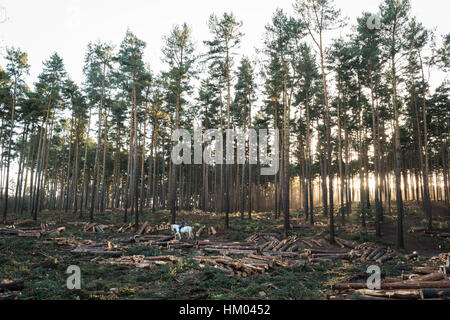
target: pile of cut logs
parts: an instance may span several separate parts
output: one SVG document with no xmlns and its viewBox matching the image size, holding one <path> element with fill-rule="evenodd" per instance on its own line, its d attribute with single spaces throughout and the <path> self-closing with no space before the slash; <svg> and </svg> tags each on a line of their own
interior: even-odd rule
<svg viewBox="0 0 450 320">
<path fill-rule="evenodd" d="M 308 259 L 311 263 L 328 261 L 341 260 L 351 260 L 353 254 L 347 249 L 341 249 L 335 248 L 331 249 L 325 248 L 312 248 L 310 249 L 305 249 L 306 254 L 308 255 Z"/>
<path fill-rule="evenodd" d="M 193 257 L 194 261 L 198 262 L 200 267 L 203 268 L 207 265 L 209 265 L 216 269 L 224 272 L 231 276 L 236 275 L 236 276 L 247 277 L 256 274 L 263 274 L 272 267 L 277 260 L 271 257 L 250 254 L 240 259 L 235 259 L 225 256 L 203 256 Z"/>
<path fill-rule="evenodd" d="M 298 242 L 300 241 L 296 236 L 290 237 L 286 239 L 280 240 L 278 234 L 268 233 L 256 233 L 245 240 L 251 242 L 258 243 L 257 247 L 259 252 L 269 255 L 277 255 L 292 256 L 296 256 L 299 248 Z"/>
<path fill-rule="evenodd" d="M 357 257 L 363 262 L 372 260 L 377 262 L 375 263 L 383 263 L 390 260 L 395 258 L 397 256 L 397 252 L 391 248 L 388 247 L 378 246 L 372 243 L 364 243 L 356 248 L 356 249 L 352 251 L 353 256 Z M 407 256 L 408 259 L 412 260 L 418 257 L 417 252 Z"/>
<path fill-rule="evenodd" d="M 65 227 L 61 227 L 53 229 L 46 229 L 44 225 L 40 227 L 39 227 L 23 229 L 9 228 L 11 227 L 6 228 L 2 228 L 0 229 L 0 233 L 11 235 L 16 235 L 20 237 L 33 237 L 40 238 L 41 235 L 54 235 L 59 234 L 67 229 Z"/>
<path fill-rule="evenodd" d="M 116 259 L 112 259 L 114 258 L 97 261 L 101 264 L 127 265 L 133 265 L 138 268 L 145 269 L 151 269 L 155 267 L 155 266 L 166 265 L 172 266 L 174 264 L 179 264 L 183 261 L 181 257 L 171 256 L 161 256 L 147 257 L 140 255 L 136 255 L 134 256 L 126 256 Z"/>
<path fill-rule="evenodd" d="M 204 252 L 208 254 L 233 255 L 240 255 L 257 254 L 261 253 L 265 255 L 290 256 L 297 256 L 298 252 L 293 252 L 289 250 L 290 248 L 294 249 L 295 242 L 298 241 L 293 237 L 281 241 L 275 238 L 261 245 L 250 242 L 237 242 L 219 241 L 201 240 L 197 241 L 196 247 Z"/>
<path fill-rule="evenodd" d="M 196 248 L 201 249 L 203 252 L 211 254 L 230 255 L 237 254 L 235 255 L 257 254 L 259 249 L 260 248 L 253 243 L 243 242 L 214 241 L 206 240 L 198 240 L 196 244 Z"/>
<path fill-rule="evenodd" d="M 442 299 L 450 299 L 450 281 L 448 277 L 450 274 L 450 267 L 446 266 L 435 267 L 413 267 L 413 274 L 396 277 L 387 277 L 382 281 L 380 290 L 369 290 L 366 283 L 339 283 L 332 286 L 333 292 L 328 295 L 328 298 L 332 300 L 351 300 L 355 299 L 370 300 L 404 299 L 415 300 Z"/>
<path fill-rule="evenodd" d="M 379 264 L 389 261 L 397 257 L 397 253 L 394 249 L 387 247 L 379 246 L 374 243 L 368 242 L 357 246 L 352 250 L 344 247 L 338 248 L 313 248 L 304 250 L 308 256 L 310 262 L 330 261 L 337 260 L 351 260 L 353 261 L 358 260 L 361 262 L 370 261 L 374 261 Z M 413 260 L 418 258 L 418 252 L 414 252 L 405 256 L 405 258 L 409 260 Z"/>
<path fill-rule="evenodd" d="M 89 223 L 84 226 L 83 231 L 86 232 L 90 231 L 93 232 L 104 233 L 105 230 L 111 228 L 115 226 L 111 225 L 107 225 L 95 223 Z"/>
<path fill-rule="evenodd" d="M 279 240 L 274 238 L 264 243 L 259 246 L 259 251 L 267 255 L 293 256 L 297 256 L 299 247 L 297 237 L 293 236 L 283 240 Z"/>
<path fill-rule="evenodd" d="M 166 231 L 171 229 L 171 227 L 170 223 L 164 223 L 159 225 L 155 225 L 155 226 L 150 225 L 148 221 L 145 221 L 140 227 L 137 232 L 138 235 L 146 234 L 150 234 L 155 233 L 159 231 Z"/>
<path fill-rule="evenodd" d="M 21 291 L 24 287 L 24 280 L 22 279 L 1 279 L 0 277 L 0 301 L 3 300 L 16 300 L 17 298 L 17 291 Z M 6 292 L 8 293 L 4 294 L 2 294 Z"/>
<path fill-rule="evenodd" d="M 157 225 L 153 226 L 147 221 L 145 221 L 139 228 L 137 232 L 136 233 L 137 235 L 150 234 L 155 233 L 159 231 L 165 231 L 170 230 L 171 226 L 170 223 L 164 223 Z M 117 232 L 122 233 L 129 232 L 127 231 L 132 231 L 135 225 L 132 223 L 127 223 L 118 228 Z"/>
</svg>

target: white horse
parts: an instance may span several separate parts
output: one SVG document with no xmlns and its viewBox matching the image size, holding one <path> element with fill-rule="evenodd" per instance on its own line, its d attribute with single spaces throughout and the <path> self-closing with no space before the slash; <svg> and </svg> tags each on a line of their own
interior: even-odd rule
<svg viewBox="0 0 450 320">
<path fill-rule="evenodd" d="M 188 226 L 187 226 L 180 229 L 178 228 L 176 232 L 175 236 L 179 238 L 180 241 L 182 237 L 182 234 L 188 234 L 188 240 L 193 239 L 194 235 L 193 234 L 193 228 Z"/>
<path fill-rule="evenodd" d="M 172 233 L 173 231 L 178 232 L 179 228 L 179 225 L 175 224 L 174 224 L 172 226 L 171 224 L 171 229 Z"/>
</svg>

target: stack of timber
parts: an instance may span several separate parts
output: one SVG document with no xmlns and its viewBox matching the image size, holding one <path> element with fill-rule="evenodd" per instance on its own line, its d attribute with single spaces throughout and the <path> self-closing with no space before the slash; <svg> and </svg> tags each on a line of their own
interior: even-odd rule
<svg viewBox="0 0 450 320">
<path fill-rule="evenodd" d="M 279 240 L 280 238 L 281 237 L 277 234 L 275 233 L 271 233 L 257 232 L 259 233 L 255 233 L 246 239 L 247 242 L 253 242 L 257 243 L 266 242 L 270 240 Z"/>
<path fill-rule="evenodd" d="M 340 248 L 325 248 L 317 247 L 304 250 L 307 254 L 310 262 L 341 260 L 348 260 L 364 262 L 369 261 L 375 261 L 378 265 L 394 259 L 397 258 L 397 252 L 393 249 L 389 247 L 381 246 L 371 242 L 364 243 L 353 248 L 355 249 L 350 249 L 351 243 L 339 238 L 335 243 L 341 243 Z M 414 260 L 418 259 L 419 255 L 416 251 L 406 255 L 405 258 L 409 260 Z"/>
<path fill-rule="evenodd" d="M 339 283 L 332 286 L 332 292 L 327 297 L 332 300 L 351 300 L 355 299 L 370 300 L 379 300 L 398 299 L 417 300 L 440 299 L 450 300 L 450 282 L 449 277 L 450 271 L 450 267 L 443 266 L 433 267 L 413 267 L 413 274 L 396 277 L 388 277 L 383 280 L 379 290 L 372 290 L 367 288 L 367 284 L 363 282 L 351 283 Z"/>
<path fill-rule="evenodd" d="M 89 223 L 85 225 L 83 229 L 84 232 L 93 232 L 104 233 L 105 230 L 114 227 L 114 225 L 107 225 L 95 223 Z"/>
<path fill-rule="evenodd" d="M 294 236 L 286 239 L 280 240 L 277 234 L 263 233 L 257 233 L 246 239 L 248 240 L 246 241 L 258 243 L 260 252 L 263 252 L 269 254 L 281 254 L 286 253 L 286 255 L 295 255 L 298 251 L 302 251 L 306 249 L 327 249 L 333 252 L 332 250 L 346 249 L 345 252 L 349 251 L 357 246 L 357 242 L 342 239 L 335 237 L 335 244 L 331 245 L 327 236 L 301 237 Z"/>
<path fill-rule="evenodd" d="M 397 252 L 392 248 L 378 245 L 372 242 L 368 242 L 360 245 L 355 248 L 352 252 L 353 256 L 358 258 L 361 262 L 370 261 L 374 261 L 379 264 L 392 260 L 397 258 L 398 256 Z M 418 252 L 415 251 L 404 256 L 408 260 L 418 260 L 419 256 Z"/>
<path fill-rule="evenodd" d="M 194 261 L 198 262 L 200 267 L 203 268 L 208 265 L 227 274 L 231 276 L 235 276 L 246 277 L 257 274 L 262 274 L 269 270 L 276 262 L 278 260 L 271 257 L 250 254 L 240 259 L 235 259 L 225 256 L 201 256 L 193 257 Z"/>
<path fill-rule="evenodd" d="M 0 301 L 3 300 L 16 300 L 17 298 L 17 291 L 21 291 L 24 287 L 24 280 L 22 279 L 4 279 L 0 278 Z"/>
<path fill-rule="evenodd" d="M 172 228 L 171 227 L 170 223 L 164 223 L 156 225 L 152 225 L 147 221 L 145 221 L 142 225 L 141 224 L 136 232 L 137 235 L 152 234 L 156 233 L 160 231 L 168 231 Z M 120 226 L 117 230 L 117 232 L 122 233 L 129 232 L 133 232 L 135 229 L 135 224 L 131 223 L 127 223 Z"/>
<path fill-rule="evenodd" d="M 66 230 L 66 228 L 64 227 L 52 228 L 48 228 L 49 224 L 43 224 L 39 227 L 27 228 L 16 229 L 15 226 L 12 226 L 4 228 L 0 228 L 0 233 L 11 235 L 15 235 L 21 237 L 33 237 L 40 238 L 41 235 L 57 235 Z"/>
<path fill-rule="evenodd" d="M 383 263 L 390 260 L 395 258 L 398 254 L 393 249 L 386 247 L 377 245 L 373 243 L 365 243 L 357 247 L 358 248 L 354 252 L 356 257 L 358 257 L 362 262 L 367 261 L 376 261 L 376 263 Z"/>
<path fill-rule="evenodd" d="M 259 251 L 259 247 L 253 243 L 245 242 L 240 242 L 218 241 L 202 240 L 198 240 L 196 244 L 196 248 L 201 250 L 206 253 L 210 254 L 231 255 L 235 254 L 236 255 L 257 254 Z"/>
<path fill-rule="evenodd" d="M 148 246 L 154 246 L 163 249 L 169 247 L 169 244 L 173 245 L 174 243 L 175 236 L 171 235 L 172 236 L 162 235 L 137 235 L 133 236 L 121 236 L 110 239 L 110 242 L 115 244 L 126 245 L 139 243 Z"/>
<path fill-rule="evenodd" d="M 290 256 L 297 256 L 299 248 L 298 240 L 296 236 L 295 236 L 280 240 L 274 238 L 270 239 L 270 240 L 259 245 L 259 251 L 266 255 Z"/>
<path fill-rule="evenodd" d="M 299 243 L 300 240 L 295 236 L 280 240 L 279 234 L 269 233 L 256 233 L 245 240 L 251 242 L 257 243 L 258 251 L 264 253 L 268 255 L 275 255 L 296 256 L 299 248 L 300 248 Z"/>
<path fill-rule="evenodd" d="M 103 264 L 126 265 L 132 265 L 137 268 L 146 269 L 151 269 L 157 266 L 163 265 L 167 265 L 171 266 L 175 264 L 179 264 L 183 261 L 181 257 L 171 256 L 160 256 L 146 257 L 142 255 L 135 255 L 133 256 L 127 256 L 121 257 L 117 259 L 111 258 L 98 261 L 98 263 Z"/>
<path fill-rule="evenodd" d="M 170 223 L 164 223 L 157 225 L 153 226 L 147 221 L 145 221 L 139 228 L 137 232 L 138 235 L 149 234 L 158 233 L 156 232 L 163 231 L 167 231 L 171 229 L 171 227 Z"/>
<path fill-rule="evenodd" d="M 437 263 L 443 263 L 447 265 L 448 266 L 450 266 L 450 252 L 448 253 L 442 253 L 437 256 L 431 258 L 430 260 L 435 261 Z"/>
</svg>

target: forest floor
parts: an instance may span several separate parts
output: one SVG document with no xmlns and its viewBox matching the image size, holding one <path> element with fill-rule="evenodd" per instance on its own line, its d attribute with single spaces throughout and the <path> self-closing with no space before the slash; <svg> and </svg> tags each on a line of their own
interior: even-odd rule
<svg viewBox="0 0 450 320">
<path fill-rule="evenodd" d="M 164 265 L 151 269 L 141 269 L 128 265 L 101 264 L 90 256 L 72 254 L 70 249 L 60 247 L 52 238 L 75 238 L 79 240 L 106 241 L 126 234 L 116 232 L 123 223 L 123 212 L 107 212 L 95 215 L 95 221 L 107 225 L 115 225 L 102 232 L 86 232 L 78 225 L 69 222 L 82 221 L 76 215 L 59 212 L 41 212 L 38 224 L 51 223 L 56 227 L 65 227 L 61 234 L 36 237 L 22 237 L 0 233 L 0 278 L 11 279 L 24 278 L 25 288 L 17 295 L 18 299 L 189 299 L 281 299 L 285 300 L 326 299 L 326 294 L 332 284 L 351 280 L 365 273 L 371 262 L 326 261 L 313 264 L 302 258 L 288 267 L 275 266 L 265 273 L 244 277 L 230 276 L 211 267 L 201 268 L 191 257 L 189 253 L 176 251 L 167 252 L 138 243 L 127 247 L 124 252 L 125 256 L 141 255 L 145 256 L 172 255 L 183 256 L 183 262 L 172 266 Z M 398 258 L 381 264 L 382 276 L 397 276 L 411 271 L 413 267 L 428 264 L 429 258 L 443 252 L 450 252 L 450 239 L 428 235 L 423 232 L 410 232 L 414 228 L 426 227 L 425 215 L 417 204 L 410 202 L 405 205 L 405 240 L 406 250 L 399 252 Z M 223 215 L 197 212 L 181 212 L 176 219 L 183 219 L 196 230 L 203 225 L 216 227 L 218 233 L 213 236 L 205 233 L 200 239 L 235 241 L 243 241 L 256 232 L 262 232 L 282 234 L 282 220 L 275 220 L 270 213 L 253 214 L 253 218 L 241 220 L 239 213 L 230 216 L 230 229 L 223 230 Z M 346 218 L 346 225 L 342 225 L 340 217 L 336 218 L 336 233 L 339 238 L 358 242 L 375 241 L 373 234 L 373 213 L 368 216 L 368 233 L 358 232 L 359 219 L 357 209 L 353 207 L 353 214 Z M 305 226 L 298 231 L 293 231 L 299 238 L 327 234 L 327 219 L 320 214 L 322 208 L 316 208 L 316 226 L 308 227 L 300 213 L 292 212 L 292 224 Z M 384 236 L 380 243 L 387 246 L 395 246 L 396 233 L 395 210 L 385 215 Z M 450 232 L 450 214 L 444 205 L 435 204 L 434 228 L 440 232 Z M 66 283 L 67 277 L 66 270 L 72 264 L 81 268 L 82 290 L 68 290 Z M 146 220 L 151 224 L 167 223 L 170 219 L 169 212 L 163 211 L 152 213 L 146 211 L 140 218 L 141 223 Z M 7 223 L 0 228 L 10 226 L 16 221 L 30 218 L 26 215 L 21 217 L 10 215 Z M 420 254 L 418 261 L 409 261 L 403 256 L 416 250 Z M 170 230 L 156 233 L 171 235 Z"/>
</svg>

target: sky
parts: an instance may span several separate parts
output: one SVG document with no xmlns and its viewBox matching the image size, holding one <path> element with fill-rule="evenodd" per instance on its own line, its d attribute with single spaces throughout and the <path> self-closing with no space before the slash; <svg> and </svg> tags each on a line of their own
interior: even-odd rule
<svg viewBox="0 0 450 320">
<path fill-rule="evenodd" d="M 110 41 L 118 47 L 128 28 L 147 43 L 145 58 L 154 71 L 160 71 L 164 67 L 161 61 L 163 42 L 162 37 L 168 33 L 173 25 L 186 22 L 193 28 L 193 36 L 199 50 L 204 50 L 202 41 L 211 38 L 207 25 L 208 17 L 213 13 L 220 14 L 231 11 L 243 22 L 244 37 L 241 46 L 240 53 L 251 57 L 255 56 L 255 48 L 261 47 L 265 26 L 270 20 L 276 9 L 281 8 L 291 14 L 294 0 L 129 0 L 125 1 L 109 0 L 0 0 L 0 54 L 3 55 L 6 47 L 14 46 L 20 48 L 28 53 L 31 66 L 29 81 L 30 86 L 37 79 L 37 75 L 42 71 L 42 63 L 55 51 L 63 58 L 68 74 L 76 82 L 81 83 L 83 79 L 82 71 L 85 52 L 88 42 L 97 40 Z M 411 0 L 413 13 L 427 28 L 436 28 L 439 36 L 450 32 L 450 20 L 448 16 L 450 9 L 450 0 Z M 336 6 L 342 10 L 343 15 L 349 18 L 349 25 L 353 24 L 363 11 L 377 12 L 380 0 L 335 0 Z M 348 28 L 337 32 L 345 34 L 349 32 Z"/>
</svg>

